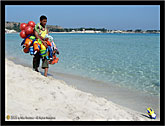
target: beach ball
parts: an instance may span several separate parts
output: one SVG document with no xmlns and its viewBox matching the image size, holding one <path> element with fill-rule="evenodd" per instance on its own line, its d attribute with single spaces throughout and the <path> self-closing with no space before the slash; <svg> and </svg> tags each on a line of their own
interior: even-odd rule
<svg viewBox="0 0 165 126">
<path fill-rule="evenodd" d="M 20 33 L 20 37 L 22 38 L 26 38 L 27 36 L 25 32 L 25 30 L 22 30 Z"/>
<path fill-rule="evenodd" d="M 29 21 L 28 24 L 28 26 L 30 26 L 34 28 L 35 26 L 35 22 L 31 21 Z"/>
<path fill-rule="evenodd" d="M 26 36 L 27 35 L 34 33 L 33 32 L 33 27 L 29 26 L 28 25 L 25 29 Z"/>
<path fill-rule="evenodd" d="M 21 23 L 20 28 L 20 30 L 25 30 L 25 29 L 27 25 L 26 23 Z"/>
</svg>

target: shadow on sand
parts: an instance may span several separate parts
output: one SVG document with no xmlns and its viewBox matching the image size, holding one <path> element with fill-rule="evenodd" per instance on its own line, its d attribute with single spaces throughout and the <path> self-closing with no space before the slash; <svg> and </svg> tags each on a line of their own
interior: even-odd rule
<svg viewBox="0 0 165 126">
<path fill-rule="evenodd" d="M 44 72 L 40 71 L 38 72 L 42 73 L 40 74 L 44 76 Z M 51 74 L 47 73 L 47 76 L 54 76 Z"/>
<path fill-rule="evenodd" d="M 141 115 L 150 119 L 151 119 L 149 116 L 142 114 Z"/>
</svg>

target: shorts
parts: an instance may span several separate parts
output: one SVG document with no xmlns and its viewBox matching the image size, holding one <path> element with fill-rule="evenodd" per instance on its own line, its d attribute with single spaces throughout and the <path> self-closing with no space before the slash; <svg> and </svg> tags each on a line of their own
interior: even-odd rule
<svg viewBox="0 0 165 126">
<path fill-rule="evenodd" d="M 42 59 L 42 69 L 49 68 L 49 62 L 44 56 L 44 59 Z"/>
</svg>

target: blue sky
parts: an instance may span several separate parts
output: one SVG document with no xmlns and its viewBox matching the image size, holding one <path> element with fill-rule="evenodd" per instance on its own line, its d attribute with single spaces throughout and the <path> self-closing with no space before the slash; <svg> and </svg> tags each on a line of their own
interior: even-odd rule
<svg viewBox="0 0 165 126">
<path fill-rule="evenodd" d="M 39 20 L 39 19 L 41 15 L 46 15 L 48 19 L 47 25 L 58 25 L 64 28 L 78 28 L 82 27 L 89 28 L 89 27 L 96 28 L 105 28 L 111 30 L 130 30 L 128 29 L 136 30 L 134 29 L 150 30 L 154 29 L 159 30 L 160 28 L 160 6 L 158 5 L 6 5 L 5 8 L 5 21 L 23 22 L 26 23 L 31 20 L 38 24 Z"/>
</svg>

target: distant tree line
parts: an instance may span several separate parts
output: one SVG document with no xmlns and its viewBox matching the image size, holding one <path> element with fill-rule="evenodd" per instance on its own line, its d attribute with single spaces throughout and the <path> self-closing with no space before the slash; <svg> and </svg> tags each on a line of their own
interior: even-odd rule
<svg viewBox="0 0 165 126">
<path fill-rule="evenodd" d="M 159 31 L 161 30 L 146 30 L 146 32 L 151 33 L 161 32 Z"/>
<path fill-rule="evenodd" d="M 20 29 L 20 22 L 17 26 L 17 24 L 13 24 L 14 26 L 12 27 L 10 26 L 4 28 L 11 30 L 14 30 L 18 32 L 22 31 Z"/>
<path fill-rule="evenodd" d="M 149 33 L 153 33 L 160 32 L 160 30 L 146 30 L 145 32 Z M 140 29 L 136 29 L 134 32 L 136 33 L 140 33 L 144 32 L 144 31 Z M 134 30 L 129 30 L 131 32 L 133 32 L 133 31 Z M 128 30 L 127 30 L 127 31 L 128 31 Z"/>
</svg>

